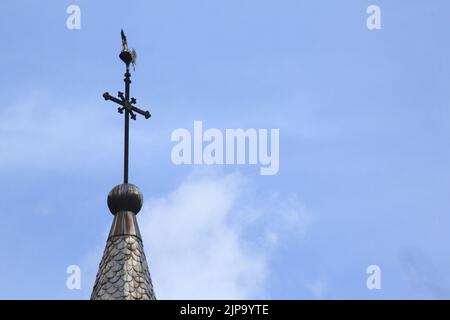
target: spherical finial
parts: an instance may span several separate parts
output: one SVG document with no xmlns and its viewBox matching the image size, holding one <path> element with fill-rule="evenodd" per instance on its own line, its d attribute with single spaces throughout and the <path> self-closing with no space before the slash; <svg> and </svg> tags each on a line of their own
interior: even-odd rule
<svg viewBox="0 0 450 320">
<path fill-rule="evenodd" d="M 143 203 L 143 196 L 138 187 L 132 184 L 121 184 L 116 186 L 112 189 L 108 195 L 107 201 L 110 212 L 115 215 L 118 211 L 130 211 L 136 214 L 141 210 Z"/>
</svg>

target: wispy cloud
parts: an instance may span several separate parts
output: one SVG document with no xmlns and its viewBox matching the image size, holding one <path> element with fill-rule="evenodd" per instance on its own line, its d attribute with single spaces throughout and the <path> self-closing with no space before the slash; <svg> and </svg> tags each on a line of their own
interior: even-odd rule
<svg viewBox="0 0 450 320">
<path fill-rule="evenodd" d="M 157 295 L 160 299 L 239 299 L 267 297 L 266 286 L 270 273 L 270 258 L 277 245 L 289 232 L 295 234 L 303 232 L 311 217 L 295 196 L 287 197 L 275 193 L 270 196 L 258 194 L 248 180 L 237 174 L 224 175 L 194 174 L 187 178 L 173 193 L 157 198 L 151 199 L 140 214 L 141 229 Z"/>
<path fill-rule="evenodd" d="M 76 104 L 60 97 L 50 97 L 44 92 L 36 92 L 23 97 L 21 101 L 13 102 L 0 109 L 0 152 L 2 156 L 0 160 L 0 170 L 17 169 L 28 169 L 75 170 L 100 170 L 110 163 L 111 156 L 120 155 L 123 138 L 123 122 L 121 121 L 114 105 L 106 105 L 100 95 L 96 101 L 79 100 Z M 135 147 L 142 154 L 150 153 L 149 149 L 161 144 L 161 134 L 154 129 L 140 133 L 138 128 L 133 128 Z M 159 139 L 153 138 L 159 135 Z M 144 139 L 145 143 L 141 143 Z"/>
<path fill-rule="evenodd" d="M 120 132 L 113 130 L 113 126 L 107 123 L 100 113 L 99 108 L 91 108 L 89 104 L 81 103 L 75 107 L 69 102 L 58 101 L 58 98 L 50 99 L 43 93 L 35 93 L 23 98 L 20 103 L 13 103 L 9 106 L 0 110 L 0 133 L 3 137 L 0 141 L 0 150 L 3 155 L 0 160 L 1 169 L 16 168 L 30 168 L 51 169 L 86 167 L 93 161 L 97 163 L 107 159 L 108 152 L 112 150 L 112 142 L 119 139 Z"/>
<path fill-rule="evenodd" d="M 313 297 L 320 299 L 324 297 L 324 295 L 327 291 L 327 283 L 325 278 L 321 278 L 317 280 L 306 285 L 307 288 L 311 293 Z"/>
<path fill-rule="evenodd" d="M 448 299 L 450 296 L 450 290 L 446 279 L 439 271 L 428 256 L 418 248 L 414 247 L 401 250 L 400 257 L 401 265 L 412 286 L 420 292 L 420 294 L 426 297 L 430 297 L 436 299 Z"/>
</svg>

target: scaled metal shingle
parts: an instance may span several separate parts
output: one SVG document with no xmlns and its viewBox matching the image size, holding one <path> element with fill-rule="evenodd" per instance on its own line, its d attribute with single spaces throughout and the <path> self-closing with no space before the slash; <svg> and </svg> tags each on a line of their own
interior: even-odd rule
<svg viewBox="0 0 450 320">
<path fill-rule="evenodd" d="M 91 299 L 98 300 L 144 300 L 155 299 L 152 283 L 143 247 L 142 242 L 138 237 L 131 235 L 125 235 L 123 236 L 117 236 L 109 238 L 101 261 Z"/>
</svg>

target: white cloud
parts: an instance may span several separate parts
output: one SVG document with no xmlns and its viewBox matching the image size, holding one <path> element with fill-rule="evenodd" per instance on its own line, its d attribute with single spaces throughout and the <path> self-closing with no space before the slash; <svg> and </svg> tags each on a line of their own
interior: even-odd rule
<svg viewBox="0 0 450 320">
<path fill-rule="evenodd" d="M 296 197 L 282 197 L 279 193 L 268 196 L 258 193 L 249 182 L 239 175 L 215 175 L 193 174 L 173 192 L 168 195 L 149 200 L 140 215 L 140 226 L 156 292 L 158 299 L 234 299 L 267 298 L 266 284 L 270 275 L 270 257 L 279 242 L 290 233 L 296 234 L 304 231 L 305 225 L 310 222 L 309 215 Z"/>
<path fill-rule="evenodd" d="M 121 159 L 123 139 L 123 122 L 114 105 L 106 103 L 100 94 L 95 101 L 79 100 L 75 105 L 73 101 L 57 97 L 50 98 L 46 93 L 36 93 L 23 97 L 19 101 L 0 108 L 0 154 L 0 170 L 8 170 L 12 168 L 23 169 L 80 170 L 90 169 L 99 172 L 106 166 L 111 165 L 111 159 Z M 153 129 L 141 133 L 133 121 L 133 149 L 139 149 L 139 154 L 148 154 L 162 143 L 161 133 Z"/>
<path fill-rule="evenodd" d="M 307 284 L 307 288 L 315 298 L 319 298 L 319 299 L 323 298 L 327 290 L 327 284 L 325 279 L 323 278 L 321 278 L 311 283 Z"/>
<path fill-rule="evenodd" d="M 13 167 L 18 168 L 50 168 L 54 169 L 65 168 L 83 167 L 93 160 L 97 163 L 105 161 L 115 141 L 120 141 L 119 132 L 102 116 L 100 103 L 94 108 L 89 104 L 80 102 L 79 106 L 75 106 L 70 102 L 61 102 L 56 98 L 52 100 L 42 94 L 36 93 L 24 98 L 18 103 L 12 104 L 0 110 L 0 132 L 2 136 L 0 140 L 0 150 L 3 155 L 0 160 L 0 168 L 5 169 Z"/>
</svg>

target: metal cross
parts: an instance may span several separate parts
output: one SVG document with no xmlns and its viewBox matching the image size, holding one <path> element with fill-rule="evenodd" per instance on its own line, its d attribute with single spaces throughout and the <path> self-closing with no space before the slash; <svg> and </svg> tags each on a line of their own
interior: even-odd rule
<svg viewBox="0 0 450 320">
<path fill-rule="evenodd" d="M 129 147 L 129 118 L 136 120 L 136 113 L 142 115 L 147 119 L 151 117 L 150 111 L 144 111 L 135 106 L 136 102 L 135 98 L 130 98 L 130 86 L 131 82 L 129 68 L 130 62 L 135 66 L 136 56 L 135 49 L 128 49 L 126 38 L 122 29 L 121 33 L 122 37 L 122 50 L 119 56 L 126 65 L 126 71 L 124 75 L 125 89 L 125 93 L 118 91 L 118 98 L 112 96 L 107 92 L 103 93 L 103 97 L 106 101 L 110 100 L 119 105 L 118 112 L 125 115 L 124 143 L 124 184 L 128 184 L 128 169 Z"/>
</svg>

